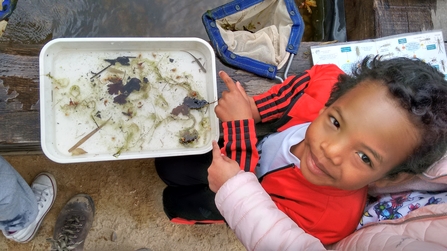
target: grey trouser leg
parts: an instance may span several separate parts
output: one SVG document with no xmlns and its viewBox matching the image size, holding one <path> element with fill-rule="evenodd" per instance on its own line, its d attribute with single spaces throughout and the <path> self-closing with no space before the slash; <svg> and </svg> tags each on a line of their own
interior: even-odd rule
<svg viewBox="0 0 447 251">
<path fill-rule="evenodd" d="M 11 231 L 9 232 L 20 230 L 26 227 L 34 221 L 38 213 L 37 202 L 36 197 L 30 187 L 22 177 L 4 158 L 0 156 L 0 230 L 5 231 Z"/>
</svg>

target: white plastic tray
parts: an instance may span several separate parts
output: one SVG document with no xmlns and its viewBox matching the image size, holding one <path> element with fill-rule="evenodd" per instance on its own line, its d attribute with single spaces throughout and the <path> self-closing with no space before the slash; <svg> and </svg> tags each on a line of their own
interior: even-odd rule
<svg viewBox="0 0 447 251">
<path fill-rule="evenodd" d="M 219 122 L 214 113 L 217 92 L 215 59 L 213 50 L 207 42 L 198 38 L 63 38 L 53 40 L 46 44 L 41 51 L 39 60 L 40 66 L 41 141 L 43 151 L 48 158 L 58 163 L 68 163 L 115 160 L 201 154 L 211 150 L 211 142 L 219 138 Z M 201 108 L 185 110 L 177 115 L 173 110 L 183 103 L 184 97 L 209 102 Z M 112 84 L 119 82 L 120 78 L 124 86 L 131 80 L 138 83 L 139 90 L 124 91 L 123 86 Z M 77 142 L 103 124 L 106 120 L 106 124 L 73 151 L 69 151 Z M 117 57 L 127 57 L 130 65 L 121 64 Z M 95 78 L 94 75 L 109 65 L 109 67 Z M 198 61 L 205 67 L 206 72 L 199 66 Z M 104 59 L 116 60 L 113 64 Z M 189 143 L 184 143 L 190 139 L 196 139 Z"/>
</svg>

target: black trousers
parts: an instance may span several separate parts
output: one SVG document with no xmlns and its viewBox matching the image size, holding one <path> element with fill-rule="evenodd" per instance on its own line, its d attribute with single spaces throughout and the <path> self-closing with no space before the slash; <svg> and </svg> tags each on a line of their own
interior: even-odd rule
<svg viewBox="0 0 447 251">
<path fill-rule="evenodd" d="M 163 202 L 164 210 L 169 219 L 178 218 L 200 222 L 201 221 L 208 223 L 215 220 L 220 222 L 224 219 L 218 210 L 214 202 L 215 194 L 209 189 L 207 177 L 207 170 L 212 161 L 212 153 L 210 152 L 200 155 L 156 158 L 155 163 L 156 169 L 159 176 L 167 185 L 163 192 Z"/>
</svg>

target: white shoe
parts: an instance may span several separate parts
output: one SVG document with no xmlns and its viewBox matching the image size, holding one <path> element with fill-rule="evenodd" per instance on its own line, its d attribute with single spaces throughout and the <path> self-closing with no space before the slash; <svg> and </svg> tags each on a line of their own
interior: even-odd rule
<svg viewBox="0 0 447 251">
<path fill-rule="evenodd" d="M 54 203 L 56 197 L 57 191 L 57 186 L 56 181 L 53 175 L 44 171 L 43 173 L 38 174 L 32 183 L 31 188 L 36 196 L 38 207 L 38 214 L 35 220 L 26 228 L 15 232 L 11 234 L 5 234 L 6 238 L 11 239 L 17 242 L 23 243 L 27 243 L 34 237 L 38 230 L 44 218 Z"/>
</svg>

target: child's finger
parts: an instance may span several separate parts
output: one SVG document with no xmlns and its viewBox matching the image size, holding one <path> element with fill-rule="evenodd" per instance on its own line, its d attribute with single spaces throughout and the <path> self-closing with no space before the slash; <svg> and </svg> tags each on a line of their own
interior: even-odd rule
<svg viewBox="0 0 447 251">
<path fill-rule="evenodd" d="M 244 97 L 244 98 L 248 100 L 248 96 L 245 91 L 245 90 L 242 86 L 238 80 L 236 83 L 237 88 Z"/>
<path fill-rule="evenodd" d="M 230 92 L 231 91 L 236 90 L 237 87 L 236 86 L 234 82 L 231 78 L 226 72 L 220 70 L 219 75 L 224 82 Z"/>
</svg>

